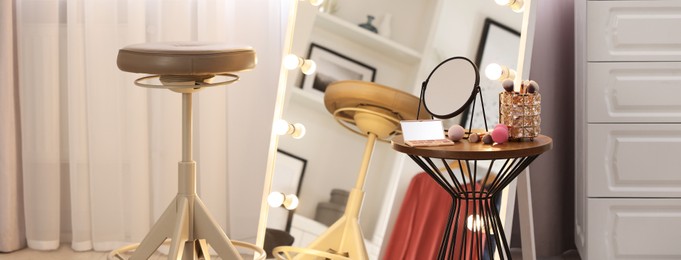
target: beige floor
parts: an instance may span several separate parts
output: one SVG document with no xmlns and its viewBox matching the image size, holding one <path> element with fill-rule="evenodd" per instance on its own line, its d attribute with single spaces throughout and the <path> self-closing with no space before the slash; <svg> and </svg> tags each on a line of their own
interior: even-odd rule
<svg viewBox="0 0 681 260">
<path fill-rule="evenodd" d="M 107 253 L 103 252 L 94 252 L 90 251 L 86 252 L 74 252 L 70 247 L 66 245 L 62 245 L 58 250 L 50 251 L 39 251 L 35 250 L 27 249 L 20 250 L 12 253 L 6 254 L 0 254 L 0 260 L 55 260 L 59 259 L 82 260 L 103 260 L 107 259 Z"/>
<path fill-rule="evenodd" d="M 109 252 L 96 252 L 92 251 L 80 252 L 74 252 L 69 245 L 62 245 L 59 249 L 52 251 L 41 251 L 30 249 L 24 249 L 9 253 L 0 253 L 0 260 L 107 260 L 107 256 Z M 153 260 L 167 259 L 167 257 L 159 253 L 157 253 L 148 259 Z M 220 258 L 213 256 L 211 260 L 220 260 Z"/>
<path fill-rule="evenodd" d="M 90 251 L 86 252 L 75 252 L 67 245 L 62 245 L 58 250 L 52 251 L 38 251 L 30 249 L 25 249 L 10 253 L 0 253 L 0 260 L 79 260 L 106 260 L 107 258 L 108 252 L 94 252 Z M 580 258 L 578 254 L 573 250 L 559 256 L 546 258 L 542 258 L 542 260 L 579 260 Z M 513 259 L 523 259 L 518 249 L 513 249 Z M 151 257 L 152 260 L 159 259 L 166 259 L 166 257 L 159 254 Z M 218 259 L 220 258 L 214 257 L 211 259 Z"/>
<path fill-rule="evenodd" d="M 13 253 L 5 254 L 0 253 L 0 260 L 75 260 L 106 260 L 109 252 L 97 252 L 93 251 L 75 252 L 67 245 L 62 245 L 59 249 L 52 251 L 41 251 L 29 249 L 25 249 L 14 252 Z M 159 254 L 151 257 L 150 259 L 167 259 Z"/>
</svg>

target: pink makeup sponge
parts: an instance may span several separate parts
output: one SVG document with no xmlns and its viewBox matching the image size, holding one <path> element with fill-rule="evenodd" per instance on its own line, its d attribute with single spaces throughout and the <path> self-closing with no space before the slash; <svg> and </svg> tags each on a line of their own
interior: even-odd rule
<svg viewBox="0 0 681 260">
<path fill-rule="evenodd" d="M 464 128 L 459 125 L 452 125 L 448 130 L 448 138 L 453 141 L 458 141 L 462 139 L 464 135 Z"/>
<path fill-rule="evenodd" d="M 505 143 L 508 139 L 508 129 L 502 127 L 498 127 L 494 129 L 491 134 L 493 141 L 500 144 Z"/>
</svg>

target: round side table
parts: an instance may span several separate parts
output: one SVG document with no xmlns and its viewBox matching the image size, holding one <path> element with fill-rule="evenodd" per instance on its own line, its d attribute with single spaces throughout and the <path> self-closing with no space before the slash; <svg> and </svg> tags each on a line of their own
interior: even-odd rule
<svg viewBox="0 0 681 260">
<path fill-rule="evenodd" d="M 488 145 L 481 142 L 471 143 L 466 140 L 458 141 L 455 145 L 427 147 L 412 147 L 405 144 L 401 135 L 396 137 L 392 141 L 392 148 L 397 151 L 406 154 L 415 162 L 444 189 L 452 196 L 452 203 L 449 213 L 448 222 L 441 243 L 438 259 L 471 259 L 475 254 L 479 257 L 486 255 L 493 257 L 496 249 L 501 259 L 511 259 L 510 248 L 506 240 L 498 209 L 495 203 L 502 190 L 506 187 L 538 156 L 552 148 L 552 138 L 540 134 L 531 141 L 521 142 L 509 142 L 502 144 Z M 466 219 L 465 223 L 460 223 L 459 219 Z M 476 182 L 480 185 L 467 185 Z"/>
</svg>

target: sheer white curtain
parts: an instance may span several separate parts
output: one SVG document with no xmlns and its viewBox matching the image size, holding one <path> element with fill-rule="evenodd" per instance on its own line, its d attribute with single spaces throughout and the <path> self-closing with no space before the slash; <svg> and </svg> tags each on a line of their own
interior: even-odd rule
<svg viewBox="0 0 681 260">
<path fill-rule="evenodd" d="M 254 46 L 260 62 L 254 71 L 241 73 L 242 80 L 231 86 L 205 90 L 195 96 L 195 156 L 199 169 L 199 194 L 217 220 L 233 239 L 254 241 L 259 209 L 281 52 L 280 0 L 40 0 L 17 1 L 18 55 L 26 237 L 30 248 L 53 249 L 61 243 L 70 243 L 75 250 L 109 250 L 131 242 L 140 241 L 174 196 L 177 189 L 177 163 L 181 156 L 181 95 L 165 90 L 150 90 L 134 86 L 132 82 L 138 76 L 119 71 L 116 66 L 117 50 L 126 45 L 147 41 L 218 41 Z"/>
</svg>

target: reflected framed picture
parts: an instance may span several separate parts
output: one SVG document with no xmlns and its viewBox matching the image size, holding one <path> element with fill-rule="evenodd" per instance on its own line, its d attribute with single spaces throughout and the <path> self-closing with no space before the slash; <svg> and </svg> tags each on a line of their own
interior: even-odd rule
<svg viewBox="0 0 681 260">
<path fill-rule="evenodd" d="M 275 163 L 274 174 L 272 181 L 271 192 L 281 192 L 285 194 L 295 194 L 300 197 L 300 190 L 307 164 L 307 160 L 288 152 L 278 149 Z M 293 216 L 295 210 L 287 210 L 282 207 L 277 208 L 270 208 L 267 227 L 274 229 L 283 230 L 289 233 Z"/>
<path fill-rule="evenodd" d="M 322 46 L 315 43 L 311 43 L 308 53 L 308 59 L 312 60 L 316 63 L 317 67 L 316 71 L 310 75 L 304 75 L 301 87 L 304 90 L 310 92 L 319 97 L 323 98 L 324 93 L 328 85 L 335 81 L 346 80 L 350 80 L 375 81 L 376 69 L 373 67 L 330 49 Z"/>
<path fill-rule="evenodd" d="M 475 62 L 481 72 L 484 72 L 489 64 L 494 63 L 505 66 L 513 70 L 517 67 L 518 53 L 520 42 L 520 32 L 489 18 L 486 18 L 484 24 L 476 57 Z M 500 81 L 488 79 L 485 75 L 481 75 L 480 80 L 480 85 L 484 103 L 487 125 L 490 131 L 499 121 L 499 94 L 503 89 Z M 482 107 L 479 101 L 475 103 L 475 108 L 469 107 L 462 115 L 461 124 L 464 128 L 468 129 L 471 124 L 473 129 L 484 129 L 485 123 L 483 119 Z"/>
</svg>

